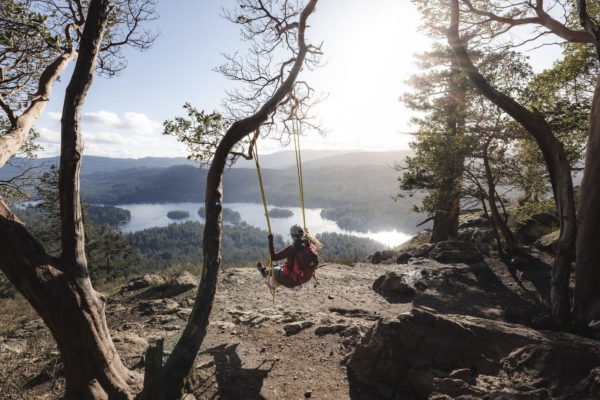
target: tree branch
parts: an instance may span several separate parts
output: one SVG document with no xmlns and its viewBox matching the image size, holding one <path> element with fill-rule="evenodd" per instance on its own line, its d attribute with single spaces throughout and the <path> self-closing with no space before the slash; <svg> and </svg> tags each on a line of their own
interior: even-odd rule
<svg viewBox="0 0 600 400">
<path fill-rule="evenodd" d="M 470 0 L 461 0 L 467 7 L 469 11 L 475 15 L 488 18 L 488 22 L 492 21 L 508 25 L 511 27 L 529 24 L 538 24 L 545 27 L 558 36 L 567 41 L 582 43 L 595 43 L 594 36 L 588 32 L 572 30 L 559 21 L 553 18 L 543 9 L 543 0 L 536 0 L 536 5 L 532 7 L 537 17 L 513 18 L 500 16 L 494 13 L 481 10 L 474 7 Z"/>
</svg>

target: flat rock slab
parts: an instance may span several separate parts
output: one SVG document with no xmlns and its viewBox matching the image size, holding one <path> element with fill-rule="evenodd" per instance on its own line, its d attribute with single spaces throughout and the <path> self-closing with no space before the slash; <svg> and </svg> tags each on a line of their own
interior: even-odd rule
<svg viewBox="0 0 600 400">
<path fill-rule="evenodd" d="M 568 334 L 534 330 L 523 326 L 461 315 L 439 315 L 418 309 L 414 309 L 394 319 L 379 320 L 360 341 L 348 364 L 359 380 L 375 387 L 381 396 L 387 399 L 394 399 L 401 393 L 419 398 L 440 398 L 451 399 L 463 396 L 473 396 L 477 398 L 492 394 L 506 398 L 556 399 L 593 398 L 600 394 L 600 382 L 597 375 L 600 370 L 600 342 Z"/>
<path fill-rule="evenodd" d="M 297 333 L 305 329 L 313 326 L 315 322 L 309 321 L 300 321 L 302 322 L 297 322 L 288 324 L 283 327 L 285 332 L 287 336 L 292 335 Z"/>
</svg>

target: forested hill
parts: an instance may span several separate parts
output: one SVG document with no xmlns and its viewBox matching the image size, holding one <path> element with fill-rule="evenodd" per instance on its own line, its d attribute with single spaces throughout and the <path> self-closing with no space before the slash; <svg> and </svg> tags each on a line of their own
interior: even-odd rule
<svg viewBox="0 0 600 400">
<path fill-rule="evenodd" d="M 330 208 L 328 218 L 336 220 L 344 229 L 364 231 L 368 230 L 397 229 L 407 232 L 416 232 L 415 225 L 423 219 L 422 215 L 410 213 L 409 208 L 420 200 L 412 198 L 396 202 L 391 198 L 397 193 L 397 182 L 398 172 L 386 166 L 331 166 L 304 170 L 304 183 L 305 201 L 307 208 Z M 85 175 L 81 177 L 83 198 L 93 204 L 115 204 L 163 202 L 200 202 L 204 195 L 207 170 L 185 165 L 166 168 L 138 168 L 115 172 L 106 172 Z M 277 170 L 263 169 L 263 179 L 269 204 L 275 206 L 300 206 L 296 169 Z M 224 202 L 253 202 L 258 203 L 262 201 L 255 169 L 238 168 L 226 171 L 224 183 Z"/>
<path fill-rule="evenodd" d="M 167 168 L 138 168 L 115 172 L 97 173 L 82 177 L 83 192 L 85 199 L 94 204 L 114 204 L 156 202 L 176 202 L 199 201 L 203 196 L 206 184 L 207 169 L 200 169 L 190 166 L 180 165 Z M 374 197 L 395 195 L 396 191 L 398 172 L 386 167 L 367 166 L 359 167 L 342 167 L 333 166 L 304 171 L 305 200 L 308 207 L 331 207 L 344 205 L 352 199 L 374 200 Z M 263 180 L 269 203 L 278 206 L 294 205 L 299 204 L 297 175 L 296 170 L 278 170 L 262 169 Z M 239 168 L 226 171 L 224 183 L 224 196 L 226 202 L 262 202 L 256 170 Z"/>
<path fill-rule="evenodd" d="M 409 212 L 413 205 L 421 202 L 421 195 L 396 201 L 392 199 L 398 192 L 398 172 L 389 166 L 404 160 L 410 151 L 381 152 L 318 150 L 307 150 L 302 152 L 306 206 L 310 208 L 324 208 L 323 216 L 336 221 L 344 229 L 361 231 L 398 229 L 408 233 L 417 232 L 416 226 L 425 216 Z M 90 203 L 110 205 L 136 203 L 199 202 L 204 198 L 207 169 L 199 169 L 196 164 L 184 158 L 159 158 L 123 159 L 89 156 L 84 156 L 81 175 L 82 197 Z M 271 206 L 300 206 L 294 152 L 288 150 L 261 156 L 261 161 L 267 198 Z M 224 202 L 246 202 L 261 203 L 261 197 L 254 163 L 239 159 L 235 166 L 225 172 Z M 31 160 L 17 159 L 12 164 L 24 163 L 49 166 L 58 162 L 57 158 Z M 0 179 L 6 179 L 16 175 L 19 170 L 11 165 L 0 168 Z"/>
</svg>

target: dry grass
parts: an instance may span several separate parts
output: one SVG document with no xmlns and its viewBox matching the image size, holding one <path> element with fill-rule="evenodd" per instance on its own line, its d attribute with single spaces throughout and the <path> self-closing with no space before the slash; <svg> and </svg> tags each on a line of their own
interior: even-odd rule
<svg viewBox="0 0 600 400">
<path fill-rule="evenodd" d="M 414 238 L 392 249 L 397 252 L 404 251 L 412 250 L 417 248 L 424 244 L 430 243 L 431 235 L 431 232 L 418 236 L 412 237 Z"/>
<path fill-rule="evenodd" d="M 0 335 L 4 335 L 19 328 L 24 324 L 35 319 L 39 318 L 35 311 L 24 297 L 20 294 L 16 294 L 14 298 L 4 299 L 0 300 Z"/>
</svg>

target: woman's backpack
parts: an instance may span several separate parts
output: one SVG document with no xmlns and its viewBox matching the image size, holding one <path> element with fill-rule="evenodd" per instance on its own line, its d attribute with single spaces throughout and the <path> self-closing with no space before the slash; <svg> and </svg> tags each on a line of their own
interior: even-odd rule
<svg viewBox="0 0 600 400">
<path fill-rule="evenodd" d="M 295 255 L 293 271 L 291 271 L 291 278 L 299 285 L 308 282 L 313 276 L 318 264 L 318 256 L 316 250 L 313 246 L 308 246 L 297 251 Z"/>
</svg>

